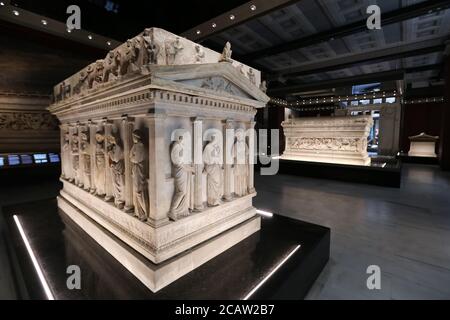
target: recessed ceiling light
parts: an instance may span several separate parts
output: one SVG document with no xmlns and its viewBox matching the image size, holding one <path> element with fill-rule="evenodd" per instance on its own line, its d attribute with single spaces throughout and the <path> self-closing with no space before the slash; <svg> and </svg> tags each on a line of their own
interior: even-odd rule
<svg viewBox="0 0 450 320">
<path fill-rule="evenodd" d="M 67 31 L 69 33 L 73 32 L 72 31 L 72 30 L 68 28 Z"/>
<path fill-rule="evenodd" d="M 111 41 L 107 41 L 107 45 L 110 46 L 111 46 Z"/>
<path fill-rule="evenodd" d="M 17 10 L 13 10 L 13 13 L 15 16 L 19 16 L 20 14 Z"/>
<path fill-rule="evenodd" d="M 0 6 L 4 6 L 6 4 L 4 2 L 0 2 Z"/>
<path fill-rule="evenodd" d="M 197 29 L 196 34 L 200 35 L 198 34 L 201 34 L 201 32 L 202 31 L 198 30 Z"/>
<path fill-rule="evenodd" d="M 217 27 L 216 23 L 212 23 L 212 28 L 216 28 Z"/>
<path fill-rule="evenodd" d="M 232 14 L 229 16 L 230 20 L 234 20 L 235 18 L 236 17 Z"/>
<path fill-rule="evenodd" d="M 93 39 L 92 35 L 88 35 L 88 39 L 91 40 Z"/>
<path fill-rule="evenodd" d="M 47 25 L 49 23 L 45 20 L 41 20 L 41 22 L 43 25 Z"/>
<path fill-rule="evenodd" d="M 255 5 L 251 5 L 250 7 L 251 11 L 255 11 L 256 10 L 256 6 Z"/>
</svg>

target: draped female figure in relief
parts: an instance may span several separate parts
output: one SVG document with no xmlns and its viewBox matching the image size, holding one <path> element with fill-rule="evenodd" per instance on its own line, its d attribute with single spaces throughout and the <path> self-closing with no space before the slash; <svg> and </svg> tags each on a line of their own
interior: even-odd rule
<svg viewBox="0 0 450 320">
<path fill-rule="evenodd" d="M 133 202 L 135 211 L 135 215 L 142 221 L 145 221 L 147 218 L 147 206 L 148 200 L 146 184 L 145 165 L 145 147 L 143 143 L 143 133 L 139 130 L 135 130 L 132 135 L 133 141 L 133 145 L 130 152 L 130 161 L 132 164 L 133 195 Z"/>
<path fill-rule="evenodd" d="M 84 189 L 88 191 L 92 191 L 91 188 L 91 158 L 90 154 L 91 148 L 90 150 L 89 132 L 86 131 L 81 133 L 81 156 L 80 161 L 81 159 L 83 161 L 83 165 L 84 171 L 83 170 L 84 178 Z"/>
<path fill-rule="evenodd" d="M 176 141 L 173 144 L 171 152 L 171 159 L 173 167 L 175 188 L 170 211 L 169 216 L 171 219 L 176 220 L 181 217 L 189 215 L 191 210 L 193 210 L 193 192 L 193 176 L 194 170 L 193 166 L 185 162 L 185 149 L 183 140 L 183 136 L 180 135 Z"/>
<path fill-rule="evenodd" d="M 72 162 L 73 176 L 71 180 L 70 181 L 75 183 L 76 186 L 82 187 L 83 185 L 80 178 L 80 171 L 79 144 L 78 135 L 73 135 L 72 140 L 71 150 Z"/>
<path fill-rule="evenodd" d="M 112 174 L 113 190 L 114 203 L 117 208 L 122 209 L 125 203 L 124 198 L 124 173 L 125 169 L 124 164 L 124 155 L 119 138 L 112 135 L 108 136 L 108 153 L 109 165 L 111 169 Z"/>
<path fill-rule="evenodd" d="M 204 171 L 207 175 L 207 205 L 211 207 L 214 206 L 220 205 L 220 199 L 222 195 L 222 169 L 221 162 L 222 164 L 221 153 L 221 147 L 217 140 L 217 136 L 212 134 L 211 141 L 205 147 L 203 153 L 203 160 L 205 164 Z"/>
<path fill-rule="evenodd" d="M 106 173 L 105 144 L 105 137 L 102 131 L 98 131 L 95 136 L 96 141 L 95 154 L 95 163 L 96 167 L 95 173 L 95 177 L 96 195 L 101 196 L 105 196 L 106 192 Z"/>
<path fill-rule="evenodd" d="M 238 129 L 236 132 L 236 141 L 233 146 L 232 151 L 233 158 L 234 162 L 234 192 L 236 196 L 241 197 L 248 194 L 248 178 L 249 170 L 248 157 L 249 153 L 248 146 L 245 140 L 245 135 L 243 129 Z"/>
<path fill-rule="evenodd" d="M 64 141 L 62 149 L 62 178 L 65 179 L 69 179 L 70 174 L 69 167 L 68 167 L 70 163 L 70 142 L 69 135 L 68 133 L 64 133 Z"/>
</svg>

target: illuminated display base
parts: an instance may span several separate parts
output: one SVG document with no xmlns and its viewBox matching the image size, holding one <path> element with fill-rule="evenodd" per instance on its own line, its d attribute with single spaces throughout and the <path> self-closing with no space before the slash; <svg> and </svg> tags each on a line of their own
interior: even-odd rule
<svg viewBox="0 0 450 320">
<path fill-rule="evenodd" d="M 150 290 L 113 257 L 114 250 L 107 251 L 95 241 L 90 233 L 98 227 L 88 221 L 83 231 L 70 217 L 71 213 L 65 213 L 58 209 L 57 201 L 54 199 L 3 208 L 10 236 L 7 240 L 13 247 L 20 268 L 15 270 L 15 274 L 21 277 L 31 299 L 46 299 L 42 287 L 12 217 L 13 214 L 17 214 L 43 272 L 44 276 L 56 299 L 175 299 L 180 300 L 203 299 L 242 299 L 246 297 L 250 299 L 303 299 L 328 261 L 330 252 L 330 229 L 276 215 L 270 218 L 261 216 L 261 230 L 256 232 L 176 281 L 155 293 Z M 79 266 L 81 271 L 81 290 L 68 290 L 67 285 L 67 277 L 66 270 L 68 266 Z M 124 244 L 116 239 L 110 245 L 119 250 Z M 131 261 L 140 257 L 135 253 Z M 149 262 L 148 268 L 156 266 Z M 251 223 L 245 228 L 252 228 Z M 143 267 L 142 271 L 149 272 Z"/>
</svg>

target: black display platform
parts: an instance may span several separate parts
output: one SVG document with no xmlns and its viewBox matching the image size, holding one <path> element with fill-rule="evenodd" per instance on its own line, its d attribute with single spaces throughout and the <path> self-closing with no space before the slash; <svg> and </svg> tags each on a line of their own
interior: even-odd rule
<svg viewBox="0 0 450 320">
<path fill-rule="evenodd" d="M 276 215 L 272 217 L 263 217 L 261 230 L 155 294 L 149 290 L 62 212 L 58 212 L 55 199 L 46 200 L 3 208 L 9 231 L 9 242 L 19 266 L 15 269 L 16 282 L 26 288 L 28 296 L 32 299 L 45 299 L 43 290 L 12 216 L 17 215 L 52 291 L 56 299 L 202 299 L 242 299 L 250 292 L 291 253 L 290 257 L 249 299 L 303 299 L 328 261 L 330 250 L 330 228 L 323 227 Z M 66 285 L 67 277 L 66 270 L 69 265 L 78 265 L 81 269 L 82 290 L 69 290 Z M 301 248 L 291 254 L 299 244 Z"/>
<path fill-rule="evenodd" d="M 279 173 L 293 175 L 342 181 L 397 188 L 400 188 L 401 184 L 401 163 L 399 162 L 393 164 L 388 163 L 383 167 L 384 164 L 378 163 L 374 163 L 370 166 L 347 165 L 313 162 L 279 159 Z"/>
<path fill-rule="evenodd" d="M 413 157 L 409 156 L 406 154 L 401 154 L 400 157 L 401 161 L 405 163 L 421 164 L 432 165 L 437 165 L 440 163 L 439 162 L 438 158 L 428 157 Z"/>
</svg>

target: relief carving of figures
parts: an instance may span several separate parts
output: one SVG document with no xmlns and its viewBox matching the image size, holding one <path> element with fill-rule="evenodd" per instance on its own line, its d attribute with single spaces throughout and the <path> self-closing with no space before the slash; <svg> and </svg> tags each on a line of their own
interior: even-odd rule
<svg viewBox="0 0 450 320">
<path fill-rule="evenodd" d="M 103 72 L 103 60 L 97 60 L 96 62 L 88 66 L 87 71 L 87 76 L 88 88 L 91 89 L 93 88 L 95 84 L 100 83 L 102 82 Z"/>
<path fill-rule="evenodd" d="M 177 37 L 176 40 L 168 43 L 166 43 L 166 52 L 167 64 L 170 65 L 174 64 L 177 56 L 184 48 L 181 42 L 179 37 Z"/>
<path fill-rule="evenodd" d="M 143 43 L 145 51 L 145 57 L 143 63 L 144 65 L 151 64 L 157 64 L 158 62 L 158 57 L 160 49 L 159 45 L 155 42 L 152 34 L 151 33 L 151 29 L 146 29 L 144 30 L 143 39 Z"/>
<path fill-rule="evenodd" d="M 266 93 L 268 88 L 267 87 L 267 83 L 265 80 L 261 82 L 260 86 L 260 90 L 265 93 Z"/>
<path fill-rule="evenodd" d="M 78 76 L 78 81 L 75 85 L 73 89 L 73 94 L 78 94 L 86 90 L 87 86 L 88 73 L 84 71 L 81 71 Z M 89 71 L 89 68 L 88 69 Z"/>
<path fill-rule="evenodd" d="M 125 182 L 124 175 L 125 168 L 124 163 L 124 156 L 123 149 L 121 145 L 121 139 L 117 136 L 111 135 L 107 137 L 108 143 L 108 160 L 112 175 L 114 204 L 117 208 L 122 209 L 125 203 L 124 196 L 124 186 Z"/>
<path fill-rule="evenodd" d="M 143 143 L 143 133 L 139 130 L 135 130 L 132 135 L 133 139 L 133 145 L 130 151 L 130 160 L 132 164 L 133 195 L 133 201 L 135 213 L 139 220 L 143 221 L 147 220 L 148 213 L 148 209 L 147 205 L 148 201 L 147 190 L 147 184 L 145 170 L 145 158 L 146 152 L 145 147 Z"/>
<path fill-rule="evenodd" d="M 256 76 L 252 68 L 249 68 L 249 72 L 248 70 L 247 75 L 251 83 L 255 85 L 256 83 Z"/>
<path fill-rule="evenodd" d="M 232 52 L 231 47 L 231 43 L 227 41 L 224 47 L 223 51 L 219 60 L 219 62 L 232 62 L 231 58 Z"/>
<path fill-rule="evenodd" d="M 80 165 L 79 144 L 79 139 L 78 135 L 73 135 L 72 138 L 71 152 L 72 158 L 72 162 L 73 176 L 70 180 L 70 181 L 75 183 L 76 186 L 82 187 L 83 185 L 81 181 Z"/>
<path fill-rule="evenodd" d="M 245 74 L 244 65 L 242 64 L 241 63 L 238 67 L 238 69 L 240 73 L 241 74 L 245 76 Z"/>
<path fill-rule="evenodd" d="M 356 138 L 300 138 L 296 139 L 292 138 L 287 141 L 292 149 L 319 150 L 344 151 L 357 151 L 366 150 L 361 146 L 360 139 Z"/>
<path fill-rule="evenodd" d="M 218 140 L 216 135 L 212 135 L 211 140 L 205 147 L 203 153 L 203 159 L 205 166 L 204 171 L 207 175 L 207 204 L 211 207 L 215 206 L 220 205 L 220 199 L 222 196 L 222 189 L 223 185 L 222 176 L 222 156 L 221 147 Z"/>
<path fill-rule="evenodd" d="M 91 151 L 89 135 L 89 131 L 85 131 L 81 133 L 81 142 L 80 149 L 83 163 L 84 175 L 84 189 L 87 190 L 93 191 L 91 188 L 91 157 L 90 153 Z"/>
<path fill-rule="evenodd" d="M 138 69 L 138 67 L 136 64 L 139 54 L 139 43 L 135 38 L 134 40 L 131 39 L 127 40 L 126 45 L 124 50 L 120 56 L 120 75 L 124 75 L 128 73 L 130 71 L 134 71 Z"/>
<path fill-rule="evenodd" d="M 205 53 L 203 49 L 199 45 L 195 45 L 195 63 L 202 63 L 205 57 Z"/>
<path fill-rule="evenodd" d="M 58 125 L 57 121 L 50 113 L 33 113 L 11 112 L 6 113 L 0 113 L 0 129 L 9 130 L 58 130 Z"/>
<path fill-rule="evenodd" d="M 236 131 L 236 141 L 232 149 L 232 153 L 234 161 L 234 191 L 235 195 L 239 197 L 244 196 L 248 194 L 248 180 L 249 170 L 248 157 L 249 153 L 248 146 L 245 140 L 245 136 L 244 131 L 241 129 Z"/>
<path fill-rule="evenodd" d="M 184 154 L 185 148 L 183 140 L 183 136 L 179 136 L 177 141 L 174 142 L 171 151 L 171 159 L 173 167 L 173 172 L 175 188 L 170 211 L 169 216 L 172 220 L 176 220 L 181 217 L 188 216 L 193 209 L 194 205 L 193 178 L 194 169 L 192 165 L 186 163 Z"/>
<path fill-rule="evenodd" d="M 105 137 L 103 131 L 98 131 L 95 136 L 96 141 L 95 152 L 95 166 L 96 164 L 95 173 L 95 177 L 96 195 L 104 197 L 106 193 L 106 169 L 105 146 Z"/>
<path fill-rule="evenodd" d="M 110 78 L 112 74 L 114 77 L 118 77 L 119 73 L 120 61 L 120 56 L 118 52 L 110 51 L 104 61 L 103 78 L 103 82 L 106 83 L 110 81 L 111 80 Z"/>
</svg>

